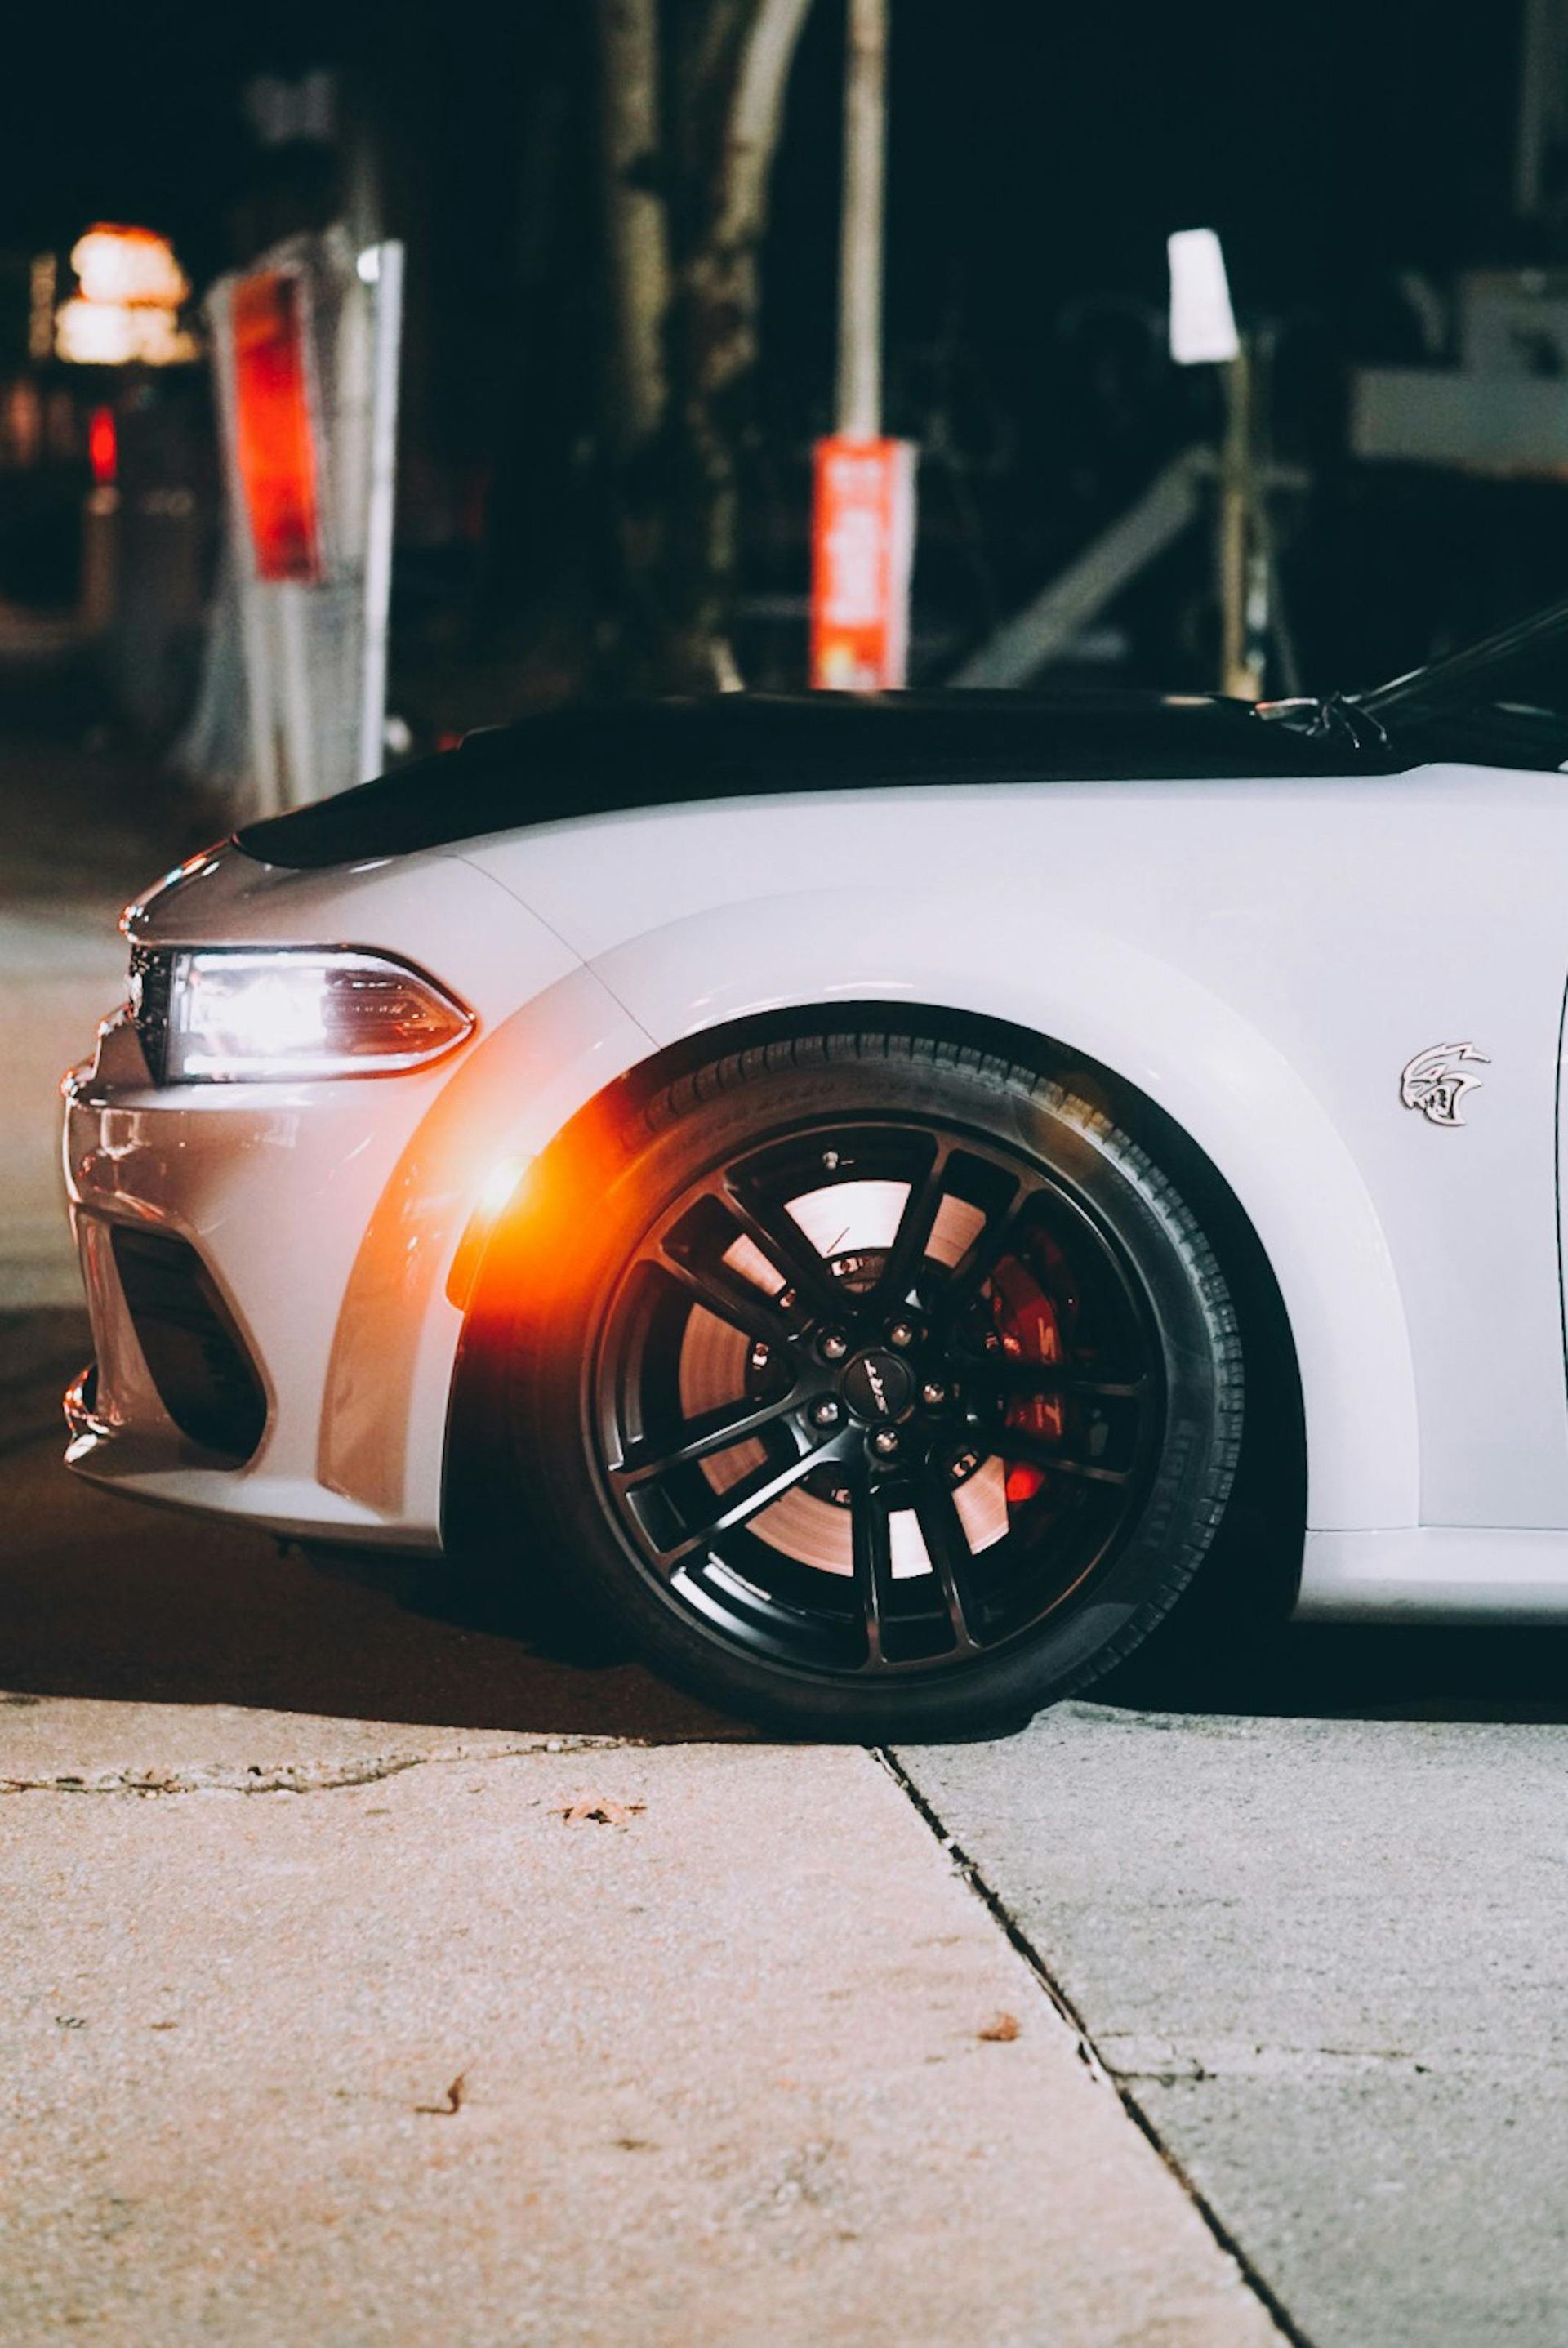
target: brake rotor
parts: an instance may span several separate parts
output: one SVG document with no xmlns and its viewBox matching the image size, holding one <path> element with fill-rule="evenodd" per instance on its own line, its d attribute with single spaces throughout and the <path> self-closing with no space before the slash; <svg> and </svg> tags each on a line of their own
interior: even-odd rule
<svg viewBox="0 0 1568 2348">
<path fill-rule="evenodd" d="M 787 1213 L 828 1262 L 841 1290 L 851 1294 L 874 1285 L 908 1201 L 908 1183 L 851 1179 L 824 1185 L 787 1202 Z M 799 1565 L 844 1578 L 853 1577 L 853 1537 L 849 1492 L 826 1468 L 805 1479 L 750 1521 L 750 1535 Z M 686 1318 L 678 1361 L 678 1395 L 683 1416 L 690 1421 L 758 1395 L 764 1374 L 754 1362 L 751 1343 L 740 1330 L 697 1304 Z M 1009 1500 L 1013 1496 L 1002 1461 L 993 1456 L 978 1461 L 954 1487 L 954 1501 L 970 1549 L 976 1552 L 1005 1538 L 1009 1527 Z M 925 1245 L 925 1257 L 950 1269 L 960 1262 L 985 1222 L 982 1210 L 960 1198 L 944 1198 Z M 762 1442 L 752 1437 L 699 1463 L 709 1487 L 722 1494 L 764 1467 L 768 1455 Z M 892 1512 L 889 1526 L 892 1576 L 903 1580 L 932 1571 L 930 1560 L 913 1510 Z M 1019 1325 L 1022 1344 L 1048 1324 L 1054 1340 L 1055 1326 L 1048 1301 L 1021 1274 L 1031 1296 L 996 1305 L 1001 1326 Z M 777 1272 L 752 1241 L 743 1236 L 724 1253 L 727 1265 L 773 1299 L 781 1292 Z M 1024 1354 L 1023 1358 L 1054 1358 L 1052 1354 Z"/>
</svg>

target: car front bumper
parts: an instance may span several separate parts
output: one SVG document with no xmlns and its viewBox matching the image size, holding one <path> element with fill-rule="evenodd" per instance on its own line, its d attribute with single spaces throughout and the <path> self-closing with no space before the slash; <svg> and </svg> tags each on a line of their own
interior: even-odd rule
<svg viewBox="0 0 1568 2348">
<path fill-rule="evenodd" d="M 344 1324 L 377 1273 L 364 1253 L 397 1166 L 449 1072 L 390 1082 L 300 1086 L 157 1090 L 124 1079 L 135 1041 L 109 1022 L 96 1062 L 65 1080 L 64 1169 L 92 1329 L 94 1369 L 67 1397 L 68 1463 L 82 1475 L 140 1498 L 249 1517 L 284 1533 L 418 1547 L 438 1544 L 438 1474 L 391 1473 L 387 1448 L 397 1444 L 397 1365 L 385 1358 L 386 1390 L 373 1400 Z M 261 1437 L 231 1438 L 215 1404 L 226 1370 L 224 1337 L 260 1394 Z M 150 1241 L 192 1276 L 164 1279 L 162 1297 L 129 1273 Z M 365 1438 L 379 1422 L 380 1459 L 371 1461 Z M 461 1315 L 447 1304 L 453 1351 Z"/>
<path fill-rule="evenodd" d="M 65 1078 L 64 1174 L 93 1329 L 94 1364 L 68 1400 L 68 1464 L 85 1477 L 134 1497 L 246 1518 L 284 1535 L 427 1550 L 439 1547 L 446 1427 L 465 1301 L 454 1272 L 479 1256 L 472 1242 L 501 1167 L 528 1162 L 590 1095 L 651 1046 L 592 973 L 505 888 L 458 857 L 411 857 L 366 870 L 304 875 L 276 871 L 226 847 L 127 917 L 132 942 L 280 946 L 341 940 L 428 967 L 475 1014 L 475 1033 L 426 1069 L 309 1083 L 155 1084 L 127 1013 L 104 1022 L 93 1060 Z M 211 1390 L 214 1361 L 229 1398 L 252 1381 L 253 1423 L 238 1442 Z"/>
</svg>

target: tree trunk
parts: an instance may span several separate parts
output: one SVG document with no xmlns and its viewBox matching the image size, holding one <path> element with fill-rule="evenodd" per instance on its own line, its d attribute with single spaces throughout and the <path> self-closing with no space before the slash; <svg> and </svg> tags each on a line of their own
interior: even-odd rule
<svg viewBox="0 0 1568 2348">
<path fill-rule="evenodd" d="M 612 377 L 608 427 L 617 459 L 623 462 L 653 441 L 664 425 L 667 393 L 664 337 L 671 289 L 668 221 L 660 182 L 663 159 L 658 0 L 597 0 L 599 110 L 612 333 Z"/>
<path fill-rule="evenodd" d="M 676 574 L 671 583 L 691 657 L 720 685 L 740 683 L 729 641 L 740 552 L 738 451 L 749 418 L 759 348 L 760 250 L 768 221 L 768 201 L 789 73 L 811 0 L 753 0 L 731 45 L 714 147 L 701 177 L 701 211 L 679 269 L 676 299 L 678 403 L 673 421 L 684 459 L 686 490 L 673 546 Z"/>
<path fill-rule="evenodd" d="M 708 690 L 739 685 L 730 641 L 739 551 L 738 449 L 748 416 L 758 345 L 759 252 L 789 76 L 811 0 L 687 0 L 671 77 L 678 94 L 673 131 L 659 122 L 656 0 L 599 0 L 603 134 L 619 383 L 614 444 L 621 562 L 619 682 L 664 689 Z"/>
</svg>

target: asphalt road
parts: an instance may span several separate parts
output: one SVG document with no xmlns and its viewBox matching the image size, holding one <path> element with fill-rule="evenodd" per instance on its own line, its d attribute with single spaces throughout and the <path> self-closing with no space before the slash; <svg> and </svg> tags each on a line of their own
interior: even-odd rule
<svg viewBox="0 0 1568 2348">
<path fill-rule="evenodd" d="M 57 1473 L 54 1394 L 81 1351 L 80 1322 L 65 1313 L 0 1321 L 0 2337 L 351 2348 L 362 2343 L 809 2343 L 1222 2348 L 1288 2335 L 1323 2348 L 1558 2348 L 1568 2336 L 1568 1642 L 1547 1635 L 1292 1632 L 1244 1654 L 1167 1649 L 1009 1741 L 872 1756 L 763 1746 L 620 1662 L 534 1653 L 500 1625 L 462 1620 L 439 1576 L 408 1565 L 323 1571 L 252 1535 L 103 1500 Z"/>
</svg>

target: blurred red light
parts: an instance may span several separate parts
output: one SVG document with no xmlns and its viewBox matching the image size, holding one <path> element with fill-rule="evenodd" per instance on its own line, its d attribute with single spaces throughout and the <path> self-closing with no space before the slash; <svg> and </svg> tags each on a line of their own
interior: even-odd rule
<svg viewBox="0 0 1568 2348">
<path fill-rule="evenodd" d="M 102 406 L 92 412 L 88 424 L 88 450 L 92 479 L 97 487 L 110 487 L 116 483 L 118 473 L 118 435 L 115 417 L 111 408 Z"/>
</svg>

